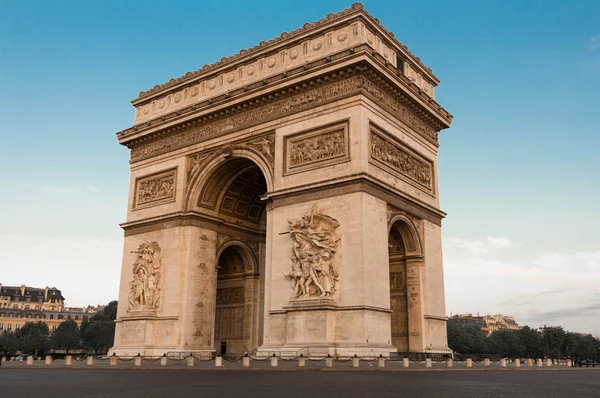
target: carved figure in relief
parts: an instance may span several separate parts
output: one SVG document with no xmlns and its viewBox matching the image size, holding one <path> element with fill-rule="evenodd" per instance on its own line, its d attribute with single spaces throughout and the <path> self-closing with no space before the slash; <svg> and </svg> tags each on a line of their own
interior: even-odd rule
<svg viewBox="0 0 600 398">
<path fill-rule="evenodd" d="M 267 156 L 271 159 L 273 159 L 274 136 L 266 136 L 253 141 L 250 141 L 249 144 L 255 145 L 259 147 L 261 152 Z"/>
<path fill-rule="evenodd" d="M 345 150 L 344 141 L 344 131 L 336 131 L 330 133 L 304 139 L 292 143 L 291 147 L 290 166 L 297 166 L 306 163 L 316 161 L 341 155 L 343 155 Z"/>
<path fill-rule="evenodd" d="M 307 214 L 299 219 L 289 221 L 290 233 L 293 241 L 292 254 L 292 268 L 290 272 L 284 275 L 292 281 L 292 287 L 294 291 L 294 297 L 325 296 L 331 296 L 336 290 L 336 285 L 339 280 L 339 271 L 333 264 L 332 260 L 337 250 L 337 246 L 340 239 L 336 231 L 339 226 L 339 222 L 331 217 L 318 212 L 315 205 Z"/>
<path fill-rule="evenodd" d="M 174 194 L 175 175 L 168 175 L 139 182 L 137 193 L 137 204 L 143 204 L 166 198 L 172 197 Z"/>
<path fill-rule="evenodd" d="M 401 173 L 406 175 L 430 189 L 432 185 L 431 166 L 406 152 L 394 144 L 385 140 L 372 132 L 371 137 L 371 156 L 376 159 L 388 165 Z"/>
<path fill-rule="evenodd" d="M 200 167 L 205 160 L 209 157 L 211 153 L 199 153 L 190 157 L 189 160 L 188 183 L 194 175 L 200 170 Z"/>
<path fill-rule="evenodd" d="M 160 255 L 161 249 L 157 242 L 144 242 L 139 246 L 138 250 L 131 252 L 137 254 L 137 258 L 133 265 L 133 280 L 130 282 L 129 305 L 128 311 L 147 310 L 152 310 L 156 309 L 160 306 L 161 280 L 162 261 Z"/>
</svg>

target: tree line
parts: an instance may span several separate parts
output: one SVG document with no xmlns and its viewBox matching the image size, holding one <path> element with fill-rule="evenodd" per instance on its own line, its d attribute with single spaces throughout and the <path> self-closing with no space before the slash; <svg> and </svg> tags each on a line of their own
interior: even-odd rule
<svg viewBox="0 0 600 398">
<path fill-rule="evenodd" d="M 583 335 L 567 331 L 560 326 L 551 326 L 545 327 L 540 330 L 525 326 L 519 330 L 502 330 L 494 332 L 489 336 L 479 327 L 475 325 L 462 325 L 451 319 L 447 323 L 448 346 L 456 353 L 465 354 L 498 354 L 508 358 L 539 358 L 546 357 L 562 359 L 568 357 L 575 359 L 592 359 L 600 362 L 600 341 L 591 335 Z"/>
<path fill-rule="evenodd" d="M 73 319 L 64 320 L 51 334 L 47 325 L 43 322 L 27 322 L 19 329 L 15 331 L 4 331 L 0 336 L 0 355 L 5 356 L 14 355 L 18 352 L 43 356 L 53 350 L 64 350 L 67 354 L 82 350 L 88 353 L 92 352 L 96 354 L 106 353 L 113 344 L 117 309 L 117 301 L 112 301 L 105 308 L 88 319 L 84 319 L 79 327 Z"/>
</svg>

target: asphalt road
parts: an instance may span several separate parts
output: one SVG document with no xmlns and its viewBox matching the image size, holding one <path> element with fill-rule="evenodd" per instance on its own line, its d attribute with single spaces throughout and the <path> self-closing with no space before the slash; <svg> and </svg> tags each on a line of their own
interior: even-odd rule
<svg viewBox="0 0 600 398">
<path fill-rule="evenodd" d="M 312 397 L 484 397 L 600 397 L 600 371 L 491 371 L 423 371 L 401 372 L 337 371 L 272 371 L 254 370 L 250 371 L 226 370 L 115 370 L 5 369 L 0 368 L 0 396 L 25 398 L 34 397 L 175 397 L 179 398 L 192 397 Z"/>
</svg>

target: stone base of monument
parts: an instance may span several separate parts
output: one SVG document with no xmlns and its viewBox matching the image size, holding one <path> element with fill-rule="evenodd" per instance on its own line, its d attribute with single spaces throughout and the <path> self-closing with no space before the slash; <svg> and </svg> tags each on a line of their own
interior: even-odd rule
<svg viewBox="0 0 600 398">
<path fill-rule="evenodd" d="M 334 356 L 351 357 L 355 355 L 372 358 L 381 356 L 388 357 L 390 352 L 397 351 L 396 347 L 388 343 L 389 339 L 384 331 L 389 330 L 389 326 L 384 323 L 389 321 L 388 309 L 362 306 L 344 307 L 338 305 L 333 297 L 319 297 L 314 297 L 293 299 L 280 311 L 274 311 L 270 313 L 272 319 L 277 319 L 279 326 L 287 331 L 287 341 L 279 344 L 265 344 L 257 350 L 257 356 L 270 356 L 274 353 L 282 357 L 296 357 L 301 354 L 307 357 L 316 357 L 330 355 Z"/>
</svg>

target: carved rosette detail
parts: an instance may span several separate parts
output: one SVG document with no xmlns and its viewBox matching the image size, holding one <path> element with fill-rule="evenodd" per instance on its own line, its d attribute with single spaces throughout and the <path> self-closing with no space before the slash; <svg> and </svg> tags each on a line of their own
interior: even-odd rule
<svg viewBox="0 0 600 398">
<path fill-rule="evenodd" d="M 317 207 L 313 206 L 303 217 L 288 222 L 293 243 L 292 254 L 292 264 L 290 272 L 284 275 L 291 280 L 294 293 L 294 298 L 316 296 L 329 297 L 335 292 L 339 278 L 339 268 L 335 257 L 340 238 L 335 230 L 339 227 L 339 222 L 331 217 L 318 212 Z"/>
<path fill-rule="evenodd" d="M 160 302 L 162 286 L 162 268 L 161 249 L 157 241 L 148 242 L 147 241 L 140 244 L 138 250 L 131 252 L 137 255 L 133 265 L 133 278 L 130 283 L 130 288 L 128 300 L 129 302 L 128 312 L 139 311 L 154 311 L 160 307 Z"/>
</svg>

